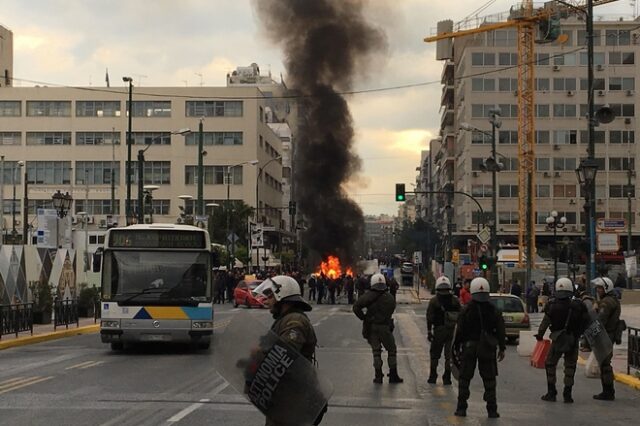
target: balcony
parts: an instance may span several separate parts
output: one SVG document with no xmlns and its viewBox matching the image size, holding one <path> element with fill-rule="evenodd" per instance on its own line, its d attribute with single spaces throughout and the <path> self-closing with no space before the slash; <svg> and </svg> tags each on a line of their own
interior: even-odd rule
<svg viewBox="0 0 640 426">
<path fill-rule="evenodd" d="M 449 108 L 453 108 L 454 104 L 454 87 L 452 84 L 448 84 L 443 86 L 442 90 L 441 101 L 441 105 Z"/>
<path fill-rule="evenodd" d="M 441 78 L 441 83 L 447 85 L 453 85 L 454 83 L 454 76 L 455 66 L 453 62 L 454 61 L 448 60 L 444 63 Z"/>
<path fill-rule="evenodd" d="M 446 108 L 443 113 L 441 117 L 441 123 L 440 127 L 443 128 L 448 126 L 452 126 L 454 122 L 454 110 L 451 108 Z"/>
</svg>

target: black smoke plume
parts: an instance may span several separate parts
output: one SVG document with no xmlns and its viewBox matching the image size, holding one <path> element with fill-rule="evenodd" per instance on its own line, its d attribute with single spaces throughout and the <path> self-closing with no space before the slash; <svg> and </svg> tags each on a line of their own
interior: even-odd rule
<svg viewBox="0 0 640 426">
<path fill-rule="evenodd" d="M 289 84 L 298 93 L 299 131 L 296 139 L 294 173 L 296 199 L 308 226 L 303 239 L 312 256 L 326 258 L 330 253 L 351 264 L 356 260 L 357 246 L 364 229 L 363 213 L 357 204 L 348 198 L 343 186 L 361 167 L 361 160 L 353 151 L 354 135 L 352 119 L 347 103 L 339 93 L 350 90 L 355 76 L 363 73 L 373 53 L 386 50 L 385 34 L 367 22 L 363 13 L 366 2 L 355 0 L 255 0 L 254 5 L 260 19 L 272 40 L 281 45 L 284 51 Z"/>
</svg>

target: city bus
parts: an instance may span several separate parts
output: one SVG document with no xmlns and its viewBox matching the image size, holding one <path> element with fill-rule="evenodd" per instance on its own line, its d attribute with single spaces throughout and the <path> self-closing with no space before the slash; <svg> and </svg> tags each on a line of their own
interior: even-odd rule
<svg viewBox="0 0 640 426">
<path fill-rule="evenodd" d="M 188 343 L 200 349 L 208 349 L 213 331 L 212 275 L 210 238 L 207 231 L 193 226 L 168 224 L 148 224 L 109 229 L 105 236 L 102 258 L 100 263 L 102 291 L 100 332 L 102 342 L 111 344 L 111 350 L 122 350 L 125 344 L 141 342 L 167 342 Z"/>
</svg>

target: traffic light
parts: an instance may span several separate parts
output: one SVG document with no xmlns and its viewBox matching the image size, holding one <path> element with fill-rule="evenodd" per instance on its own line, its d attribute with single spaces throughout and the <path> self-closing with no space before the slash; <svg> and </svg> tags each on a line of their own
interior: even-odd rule
<svg viewBox="0 0 640 426">
<path fill-rule="evenodd" d="M 288 207 L 289 215 L 291 216 L 295 216 L 296 214 L 296 202 L 294 201 L 289 201 Z"/>
<path fill-rule="evenodd" d="M 479 258 L 478 262 L 480 270 L 482 271 L 486 271 L 488 270 L 490 265 L 489 258 L 487 255 L 481 255 Z"/>
<path fill-rule="evenodd" d="M 400 183 L 396 184 L 396 191 L 395 200 L 398 202 L 402 202 L 406 201 L 405 188 L 405 184 L 401 184 Z"/>
</svg>

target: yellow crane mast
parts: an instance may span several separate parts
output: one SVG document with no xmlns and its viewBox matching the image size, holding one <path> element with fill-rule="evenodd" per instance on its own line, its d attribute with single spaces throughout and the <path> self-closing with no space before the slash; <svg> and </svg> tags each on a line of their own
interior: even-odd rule
<svg viewBox="0 0 640 426">
<path fill-rule="evenodd" d="M 507 21 L 484 24 L 476 28 L 440 33 L 434 36 L 424 38 L 424 42 L 433 42 L 446 39 L 459 38 L 480 33 L 489 32 L 505 28 L 517 28 L 518 38 L 518 153 L 519 165 L 518 171 L 519 201 L 519 230 L 518 234 L 519 254 L 519 263 L 522 268 L 524 262 L 525 246 L 532 250 L 531 257 L 527 252 L 527 258 L 533 260 L 535 253 L 535 239 L 536 235 L 535 222 L 535 140 L 535 107 L 534 98 L 535 40 L 536 26 L 539 22 L 550 19 L 552 15 L 564 12 L 574 11 L 580 11 L 584 12 L 587 8 L 585 4 L 575 4 L 568 2 L 548 3 L 542 8 L 534 10 L 532 0 L 525 0 L 521 5 L 511 10 Z M 593 0 L 595 6 L 614 2 L 618 0 Z"/>
</svg>

